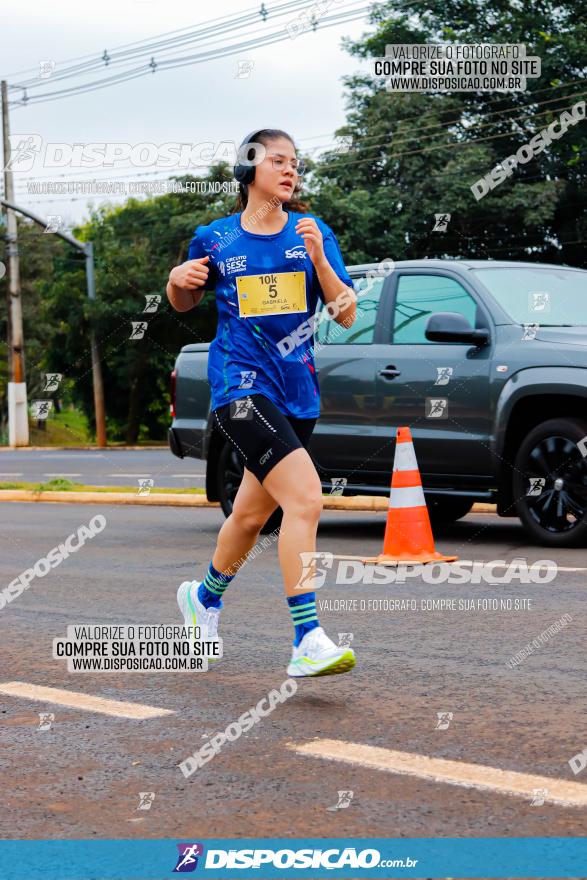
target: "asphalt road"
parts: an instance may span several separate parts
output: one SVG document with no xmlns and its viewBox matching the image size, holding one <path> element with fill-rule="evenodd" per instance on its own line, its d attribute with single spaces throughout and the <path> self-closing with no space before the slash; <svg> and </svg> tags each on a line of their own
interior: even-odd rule
<svg viewBox="0 0 587 880">
<path fill-rule="evenodd" d="M 205 484 L 205 462 L 199 459 L 180 459 L 174 456 L 166 446 L 158 450 L 107 449 L 103 450 L 30 450 L 24 449 L 0 450 L 0 482 L 28 481 L 43 482 L 60 477 L 88 485 L 105 486 L 139 485 L 138 478 L 153 478 L 155 487 L 177 488 L 203 488 Z"/>
<path fill-rule="evenodd" d="M 286 679 L 292 631 L 279 580 L 275 543 L 246 565 L 229 589 L 220 621 L 225 657 L 206 672 L 67 673 L 64 661 L 52 659 L 52 642 L 70 624 L 180 623 L 174 592 L 181 581 L 204 573 L 223 514 L 217 509 L 153 508 L 99 505 L 3 503 L 0 581 L 3 587 L 97 513 L 106 516 L 106 528 L 0 611 L 0 747 L 8 769 L 0 815 L 0 836 L 28 838 L 273 837 L 584 836 L 586 806 L 569 807 L 480 785 L 477 776 L 488 768 L 550 779 L 553 794 L 559 782 L 587 783 L 587 770 L 575 776 L 567 762 L 587 746 L 584 721 L 587 709 L 584 610 L 586 552 L 578 550 L 555 553 L 527 545 L 518 522 L 477 513 L 437 534 L 437 547 L 469 560 L 552 559 L 565 568 L 550 584 L 425 584 L 420 577 L 405 584 L 337 584 L 332 569 L 318 595 L 318 605 L 336 600 L 416 599 L 417 610 L 321 610 L 320 617 L 331 637 L 350 632 L 359 663 L 350 674 L 301 681 L 295 694 L 186 780 L 178 768 L 180 762 Z M 464 786 L 422 777 L 417 756 L 407 774 L 372 768 L 360 756 L 348 763 L 295 751 L 314 743 L 327 751 L 324 740 L 379 747 L 384 761 L 398 752 L 472 765 L 473 782 Z M 381 548 L 384 518 L 382 514 L 325 512 L 319 529 L 319 549 L 342 555 L 376 554 Z M 139 721 L 29 696 L 31 684 L 167 710 L 174 713 Z M 531 600 L 523 610 L 424 610 L 433 598 Z M 565 613 L 572 621 L 516 667 L 505 663 Z M 2 694 L 3 685 L 22 682 L 26 696 Z M 336 809 L 339 790 L 353 792 L 349 807 Z M 155 793 L 149 810 L 138 810 L 140 792 Z M 41 712 L 54 713 L 50 729 L 39 730 Z"/>
</svg>

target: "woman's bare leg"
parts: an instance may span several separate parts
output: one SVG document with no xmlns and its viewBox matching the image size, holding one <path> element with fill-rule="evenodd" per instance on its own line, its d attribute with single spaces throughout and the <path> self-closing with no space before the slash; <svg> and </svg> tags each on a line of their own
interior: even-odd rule
<svg viewBox="0 0 587 880">
<path fill-rule="evenodd" d="M 311 552 L 316 550 L 316 533 L 323 504 L 321 483 L 311 458 L 305 449 L 299 448 L 288 454 L 273 467 L 263 482 L 263 487 L 283 510 L 283 516 L 278 545 L 280 563 L 286 596 L 300 595 L 298 587 L 303 569 L 301 552 Z M 313 580 L 316 566 L 312 564 L 309 578 L 304 578 L 304 591 L 313 592 Z"/>
<path fill-rule="evenodd" d="M 245 468 L 243 478 L 236 495 L 232 512 L 223 524 L 218 535 L 216 549 L 211 562 L 217 571 L 233 576 L 244 562 L 248 553 L 256 542 L 262 527 L 278 505 L 274 498 L 267 492 L 252 472 Z"/>
<path fill-rule="evenodd" d="M 287 668 L 288 675 L 295 677 L 345 673 L 355 666 L 354 652 L 347 647 L 336 646 L 321 627 L 316 612 L 314 599 L 308 601 L 305 594 L 314 593 L 315 564 L 303 564 L 301 553 L 315 553 L 317 528 L 323 504 L 320 480 L 310 457 L 305 449 L 298 448 L 279 461 L 264 479 L 262 486 L 254 475 L 245 470 L 245 476 L 236 496 L 233 512 L 222 527 L 213 559 L 213 567 L 230 575 L 238 569 L 256 540 L 263 524 L 277 506 L 281 506 L 283 515 L 278 544 L 279 558 L 285 590 L 295 629 L 292 658 Z M 295 616 L 297 607 L 305 609 L 299 617 Z M 298 596 L 304 604 L 295 603 Z"/>
<path fill-rule="evenodd" d="M 303 568 L 300 552 L 315 552 L 317 527 L 323 504 L 320 480 L 310 457 L 305 449 L 296 449 L 279 461 L 269 473 L 262 486 L 254 475 L 245 468 L 244 476 L 234 501 L 233 510 L 220 529 L 212 564 L 220 572 L 234 575 L 255 543 L 264 524 L 277 507 L 281 505 L 283 516 L 278 547 L 285 592 L 287 596 L 299 594 L 298 587 Z M 305 579 L 308 591 L 312 590 L 313 565 L 309 579 Z"/>
</svg>

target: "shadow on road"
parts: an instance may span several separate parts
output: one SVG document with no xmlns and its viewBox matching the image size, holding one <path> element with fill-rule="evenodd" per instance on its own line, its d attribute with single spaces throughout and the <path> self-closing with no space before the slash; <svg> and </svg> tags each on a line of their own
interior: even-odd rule
<svg viewBox="0 0 587 880">
<path fill-rule="evenodd" d="M 474 514 L 456 522 L 447 524 L 434 523 L 432 528 L 436 539 L 453 539 L 460 542 L 477 541 L 484 543 L 499 543 L 528 544 L 529 540 L 522 526 L 516 518 L 498 518 L 494 516 Z M 385 520 L 382 515 L 366 515 L 359 518 L 349 514 L 335 518 L 329 518 L 329 512 L 325 511 L 321 518 L 318 531 L 319 536 L 343 537 L 347 535 L 356 538 L 367 538 L 372 539 L 377 536 L 383 541 L 385 526 Z"/>
</svg>

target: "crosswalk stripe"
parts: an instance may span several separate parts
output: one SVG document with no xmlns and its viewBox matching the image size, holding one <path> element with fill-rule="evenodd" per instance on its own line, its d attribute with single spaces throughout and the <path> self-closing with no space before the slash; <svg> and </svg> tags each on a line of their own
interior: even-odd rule
<svg viewBox="0 0 587 880">
<path fill-rule="evenodd" d="M 311 757 L 327 759 L 392 773 L 417 777 L 425 780 L 532 799 L 536 796 L 536 790 L 540 790 L 545 802 L 565 806 L 587 806 L 587 785 L 561 779 L 528 774 L 482 765 L 438 758 L 349 742 L 327 739 L 319 739 L 300 745 L 291 743 L 288 747 L 299 754 Z"/>
<path fill-rule="evenodd" d="M 33 701 L 40 701 L 112 716 L 138 720 L 174 714 L 171 710 L 149 706 L 142 704 L 113 700 L 57 688 L 41 686 L 18 681 L 0 683 L 0 693 Z"/>
</svg>

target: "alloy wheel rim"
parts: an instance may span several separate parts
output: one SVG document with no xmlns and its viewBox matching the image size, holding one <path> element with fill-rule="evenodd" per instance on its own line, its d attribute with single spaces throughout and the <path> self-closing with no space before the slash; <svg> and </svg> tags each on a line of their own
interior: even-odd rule
<svg viewBox="0 0 587 880">
<path fill-rule="evenodd" d="M 575 442 L 561 435 L 552 435 L 538 442 L 528 455 L 523 480 L 527 508 L 534 521 L 542 528 L 551 533 L 567 532 L 577 527 L 583 520 L 587 511 L 587 457 L 582 456 Z"/>
</svg>

